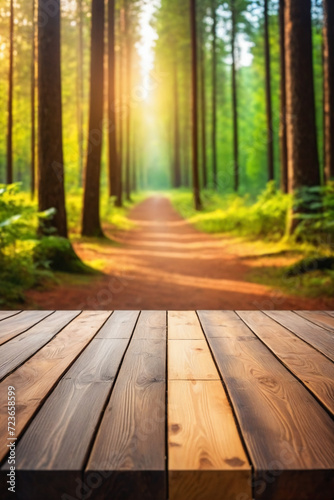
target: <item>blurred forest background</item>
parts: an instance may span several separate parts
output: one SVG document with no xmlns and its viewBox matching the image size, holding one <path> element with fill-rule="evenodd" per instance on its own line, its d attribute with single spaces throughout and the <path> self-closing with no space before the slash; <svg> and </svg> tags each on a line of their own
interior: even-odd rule
<svg viewBox="0 0 334 500">
<path fill-rule="evenodd" d="M 334 5 L 330 0 L 188 0 L 0 0 L 0 183 L 0 250 L 2 303 L 22 298 L 21 290 L 36 285 L 45 274 L 55 270 L 89 272 L 89 268 L 76 257 L 70 242 L 80 237 L 103 237 L 106 225 L 119 229 L 126 227 L 128 209 L 152 191 L 163 191 L 183 217 L 188 218 L 199 230 L 215 233 L 228 233 L 299 246 L 298 261 L 292 273 L 317 272 L 318 293 L 333 293 L 334 186 L 331 180 L 334 174 Z"/>
</svg>

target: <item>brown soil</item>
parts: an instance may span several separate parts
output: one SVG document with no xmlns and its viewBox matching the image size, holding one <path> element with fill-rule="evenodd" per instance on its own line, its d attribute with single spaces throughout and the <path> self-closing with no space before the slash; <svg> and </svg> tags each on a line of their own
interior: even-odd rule
<svg viewBox="0 0 334 500">
<path fill-rule="evenodd" d="M 102 259 L 105 264 L 103 269 L 104 277 L 86 277 L 81 280 L 74 279 L 74 285 L 67 277 L 64 283 L 44 290 L 32 290 L 27 293 L 28 307 L 50 309 L 223 309 L 332 309 L 334 304 L 332 299 L 307 299 L 285 294 L 266 286 L 249 282 L 247 275 L 254 266 L 261 266 L 261 261 L 255 258 L 244 259 L 240 248 L 228 238 L 215 237 L 199 232 L 179 216 L 166 198 L 155 196 L 144 201 L 132 210 L 130 217 L 136 224 L 136 229 L 115 234 L 106 228 L 106 233 L 113 241 L 107 240 L 101 244 L 80 242 L 74 244 L 76 252 L 86 262 Z M 282 259 L 278 259 L 277 265 L 282 265 Z"/>
</svg>

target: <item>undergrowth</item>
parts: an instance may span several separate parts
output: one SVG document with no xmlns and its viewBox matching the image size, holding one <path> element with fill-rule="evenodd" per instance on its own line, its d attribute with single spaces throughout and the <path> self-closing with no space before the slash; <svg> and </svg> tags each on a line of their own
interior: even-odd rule
<svg viewBox="0 0 334 500">
<path fill-rule="evenodd" d="M 239 196 L 235 194 L 222 195 L 209 191 L 202 192 L 203 208 L 199 213 L 194 209 L 192 193 L 188 191 L 172 191 L 169 196 L 175 209 L 199 230 L 209 233 L 223 233 L 252 240 L 272 243 L 272 258 L 281 252 L 283 246 L 285 252 L 294 251 L 301 257 L 292 265 L 284 267 L 264 267 L 252 273 L 254 281 L 277 286 L 283 289 L 310 296 L 324 295 L 334 296 L 334 272 L 333 268 L 334 244 L 334 183 L 321 187 L 303 188 L 293 197 L 276 190 L 273 183 L 269 183 L 266 188 L 255 200 L 248 196 Z M 299 222 L 294 232 L 290 235 L 291 214 Z"/>
</svg>

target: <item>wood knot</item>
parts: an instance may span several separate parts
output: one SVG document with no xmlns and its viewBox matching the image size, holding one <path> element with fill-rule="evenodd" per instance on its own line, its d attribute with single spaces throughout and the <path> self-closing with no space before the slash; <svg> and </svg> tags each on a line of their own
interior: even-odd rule
<svg viewBox="0 0 334 500">
<path fill-rule="evenodd" d="M 206 457 L 201 457 L 200 460 L 200 467 L 212 467 L 212 462 Z"/>
<path fill-rule="evenodd" d="M 240 467 L 246 463 L 238 457 L 234 457 L 230 459 L 226 459 L 225 462 L 226 463 L 230 466 L 233 467 Z"/>
<path fill-rule="evenodd" d="M 172 432 L 175 433 L 179 432 L 181 430 L 181 426 L 178 424 L 172 424 L 171 427 Z"/>
</svg>

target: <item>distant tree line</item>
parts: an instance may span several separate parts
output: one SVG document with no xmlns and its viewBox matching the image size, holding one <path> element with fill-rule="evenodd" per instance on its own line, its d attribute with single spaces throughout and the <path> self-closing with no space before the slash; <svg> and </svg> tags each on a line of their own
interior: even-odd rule
<svg viewBox="0 0 334 500">
<path fill-rule="evenodd" d="M 242 124 L 248 120 L 248 131 L 256 131 L 259 137 L 256 144 L 265 143 L 267 158 L 256 174 L 251 170 L 248 178 L 255 184 L 255 177 L 279 183 L 283 191 L 291 193 L 305 186 L 317 186 L 334 178 L 334 6 L 332 0 L 312 4 L 311 0 L 186 0 L 162 0 L 153 23 L 159 36 L 155 49 L 156 65 L 167 69 L 168 76 L 156 91 L 159 126 L 163 129 L 165 149 L 160 155 L 167 159 L 171 185 L 193 187 L 196 208 L 202 208 L 201 193 L 203 188 L 245 190 L 252 188 L 246 183 L 243 163 L 254 154 L 255 144 L 242 148 L 240 137 L 246 135 Z M 77 83 L 75 100 L 77 104 L 78 184 L 83 186 L 82 234 L 88 236 L 102 236 L 102 230 L 99 215 L 103 137 L 107 137 L 108 179 L 109 193 L 119 207 L 137 187 L 140 174 L 138 157 L 142 147 L 138 138 L 142 125 L 138 118 L 139 112 L 131 107 L 132 90 L 138 75 L 138 59 L 135 47 L 138 40 L 139 13 L 143 3 L 139 0 L 77 0 L 75 14 L 77 67 L 70 70 Z M 9 184 L 16 178 L 13 166 L 13 90 L 15 86 L 15 18 L 29 16 L 31 26 L 30 37 L 30 114 L 31 120 L 30 165 L 31 193 L 37 188 L 40 210 L 56 208 L 51 224 L 61 236 L 67 236 L 65 198 L 63 136 L 63 118 L 61 56 L 61 0 L 33 0 L 30 13 L 25 14 L 26 5 L 16 14 L 13 0 L 9 0 L 8 73 L 6 164 L 6 180 Z M 319 159 L 319 121 L 315 96 L 315 71 L 323 73 L 322 97 L 323 147 L 323 163 Z M 250 41 L 253 45 L 255 74 L 252 67 L 241 64 L 241 53 Z M 90 31 L 90 61 L 89 78 L 85 78 L 85 57 L 84 44 L 87 21 Z M 314 67 L 315 37 L 321 44 L 321 68 Z M 89 97 L 87 111 L 88 137 L 84 138 L 85 106 L 85 89 L 89 81 Z M 256 101 L 249 101 L 248 86 L 256 86 Z M 265 125 L 257 116 L 264 101 L 266 118 Z M 312 19 L 312 7 L 317 9 L 314 15 L 321 30 L 320 35 Z M 256 67 L 256 55 L 262 50 L 261 69 Z M 278 62 L 279 72 L 273 72 L 273 56 Z M 279 99 L 272 89 L 279 82 Z"/>
<path fill-rule="evenodd" d="M 263 95 L 265 100 L 266 122 L 261 125 L 267 148 L 266 169 L 262 175 L 268 181 L 275 180 L 284 192 L 293 192 L 304 186 L 319 186 L 323 180 L 328 181 L 334 177 L 333 162 L 334 138 L 333 126 L 334 106 L 333 102 L 334 84 L 333 72 L 334 60 L 334 4 L 329 0 L 323 0 L 322 6 L 315 3 L 317 22 L 322 25 L 321 35 L 323 72 L 323 127 L 324 166 L 320 169 L 314 81 L 314 39 L 317 34 L 312 21 L 312 0 L 268 0 L 190 1 L 190 31 L 187 16 L 189 6 L 176 0 L 163 0 L 156 22 L 160 37 L 156 49 L 157 62 L 172 67 L 171 91 L 173 107 L 164 115 L 166 126 L 174 128 L 169 145 L 175 152 L 170 158 L 174 187 L 181 185 L 178 179 L 186 179 L 187 175 L 181 173 L 179 159 L 186 144 L 184 136 L 191 132 L 182 126 L 182 111 L 180 102 L 184 99 L 187 115 L 192 107 L 193 150 L 192 154 L 195 204 L 199 207 L 197 176 L 201 179 L 201 188 L 225 189 L 224 183 L 238 192 L 240 188 L 241 167 L 240 162 L 240 116 L 247 112 L 241 106 L 251 106 L 251 102 L 240 104 L 241 92 L 240 80 L 244 79 L 243 90 L 247 84 L 248 68 L 240 67 L 240 46 L 248 40 L 254 41 L 253 52 L 256 56 L 259 44 L 263 47 Z M 279 100 L 275 100 L 279 108 L 279 123 L 275 128 L 274 119 L 272 84 L 272 51 L 275 46 L 274 39 L 279 50 L 279 73 L 280 85 Z M 231 113 L 229 122 L 224 116 L 226 112 L 226 92 L 230 84 Z M 226 155 L 218 154 L 217 149 L 228 148 L 230 139 L 232 162 L 226 162 Z M 190 62 L 186 51 L 193 53 L 197 46 L 198 56 Z M 193 95 L 192 103 L 186 101 L 191 86 L 189 82 L 192 78 Z M 220 128 L 216 117 L 220 112 L 220 124 L 225 119 L 229 129 Z M 278 160 L 279 169 L 275 169 L 275 152 Z M 183 169 L 189 168 L 189 162 L 183 162 Z M 175 73 L 175 68 L 184 68 L 181 72 Z M 279 151 L 274 151 L 275 144 L 279 144 Z M 197 142 L 201 143 L 201 156 Z M 208 144 L 211 145 L 208 156 Z"/>
</svg>

